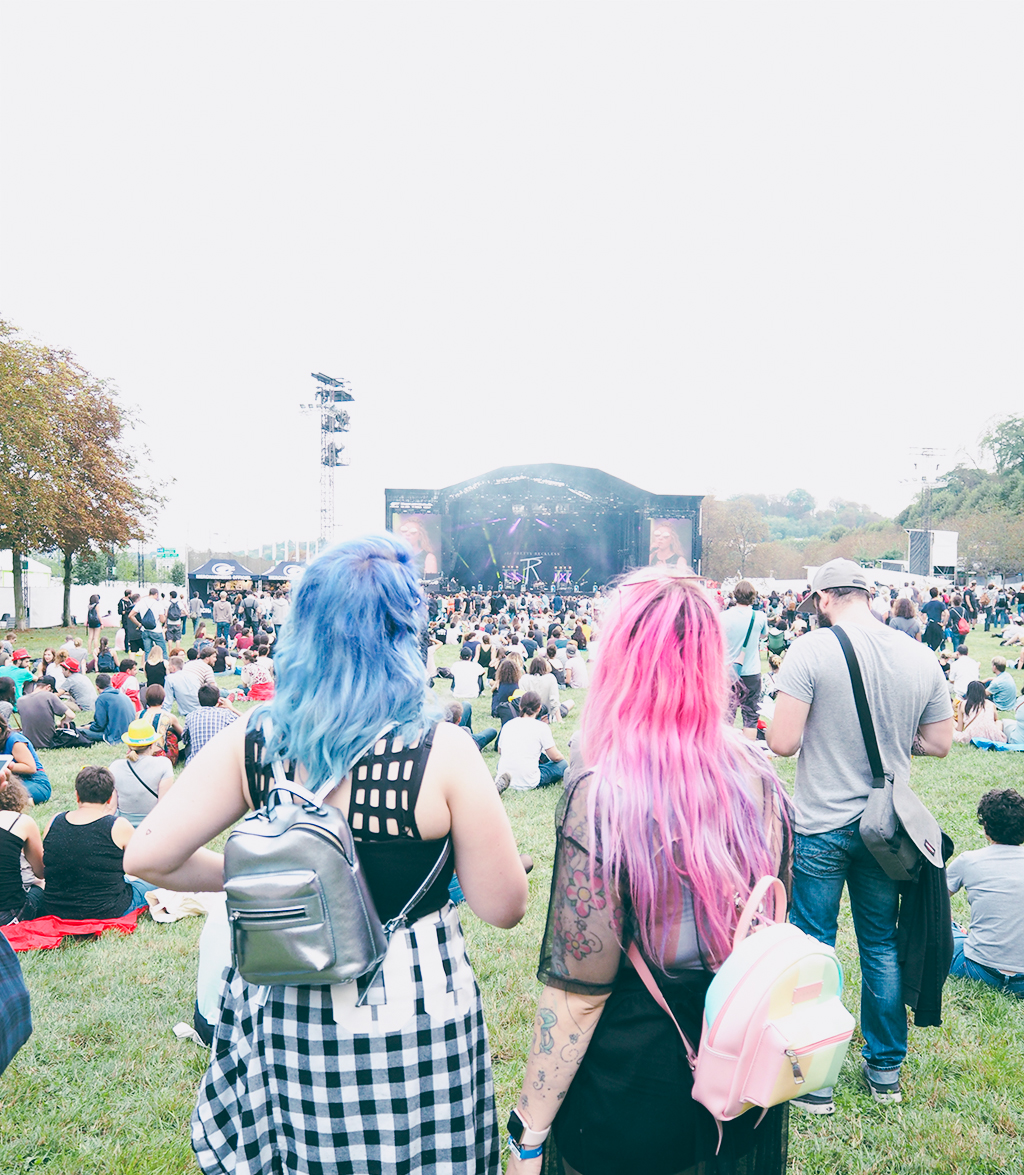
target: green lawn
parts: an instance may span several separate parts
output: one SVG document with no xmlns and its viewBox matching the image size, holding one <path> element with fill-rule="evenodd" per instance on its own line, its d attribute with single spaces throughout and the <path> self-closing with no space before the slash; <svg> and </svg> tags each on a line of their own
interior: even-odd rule
<svg viewBox="0 0 1024 1175">
<path fill-rule="evenodd" d="M 20 956 L 33 1001 L 34 1035 L 0 1081 L 0 1175 L 39 1169 L 62 1175 L 174 1175 L 196 1171 L 188 1141 L 188 1121 L 197 1084 L 205 1065 L 204 1051 L 170 1032 L 176 1021 L 191 1021 L 200 919 L 192 918 L 169 926 L 142 919 L 137 932 Z M 1024 1002 L 1011 1001 L 978 985 L 953 980 L 947 985 L 942 1029 L 910 1029 L 910 1052 L 903 1073 L 906 1100 L 900 1107 L 875 1107 L 858 1085 L 859 1035 L 836 1092 L 837 1114 L 829 1121 L 792 1114 L 791 1171 L 804 1175 L 918 1175 L 1024 1175 Z M 553 815 L 559 788 L 505 795 L 505 804 L 522 849 L 535 857 L 527 916 L 513 931 L 496 931 L 465 912 L 462 918 L 487 1009 L 500 1113 L 516 1098 L 539 985 L 533 975 L 545 916 L 553 846 Z M 973 813 L 981 793 L 994 786 L 1024 787 L 1024 755 L 987 753 L 956 746 L 946 760 L 914 760 L 913 782 L 962 852 L 985 843 Z M 117 756 L 111 747 L 41 753 L 54 785 L 54 799 L 34 811 L 42 827 L 52 813 L 72 805 L 73 777 L 84 762 L 105 763 Z M 856 1012 L 860 979 L 848 910 L 844 905 L 838 949 L 846 972 L 849 1006 Z M 986 666 L 998 643 L 990 636 L 971 634 L 971 652 Z M 23 643 L 35 653 L 59 638 L 54 630 L 26 634 Z M 563 752 L 578 723 L 579 707 L 554 732 Z M 474 704 L 474 727 L 489 725 L 489 701 Z M 967 900 L 960 894 L 953 899 L 955 916 L 967 920 Z M 779 762 L 780 775 L 791 783 L 793 762 Z M 454 660 L 454 649 L 440 649 L 439 664 Z M 493 770 L 496 754 L 485 755 Z"/>
</svg>

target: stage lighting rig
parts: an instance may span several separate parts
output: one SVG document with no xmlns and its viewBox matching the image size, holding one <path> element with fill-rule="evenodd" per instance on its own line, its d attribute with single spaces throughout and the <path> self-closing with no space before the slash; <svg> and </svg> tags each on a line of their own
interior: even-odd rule
<svg viewBox="0 0 1024 1175">
<path fill-rule="evenodd" d="M 350 415 L 344 408 L 337 407 L 338 403 L 354 401 L 347 380 L 334 378 L 321 373 L 310 373 L 316 382 L 313 403 L 300 405 L 300 410 L 305 414 L 319 413 L 321 441 L 320 448 L 320 548 L 333 542 L 335 525 L 335 497 L 334 470 L 350 463 L 344 451 L 345 447 L 336 437 L 350 429 Z"/>
</svg>

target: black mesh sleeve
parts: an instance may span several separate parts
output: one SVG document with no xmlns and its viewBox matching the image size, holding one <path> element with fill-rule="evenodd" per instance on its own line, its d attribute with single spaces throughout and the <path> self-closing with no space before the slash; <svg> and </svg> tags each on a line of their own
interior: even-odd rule
<svg viewBox="0 0 1024 1175">
<path fill-rule="evenodd" d="M 599 849 L 591 849 L 587 815 L 590 772 L 581 771 L 570 779 L 556 814 L 556 850 L 547 920 L 537 977 L 547 985 L 582 994 L 612 991 L 622 957 L 622 928 L 625 915 L 619 894 L 606 885 Z"/>
</svg>

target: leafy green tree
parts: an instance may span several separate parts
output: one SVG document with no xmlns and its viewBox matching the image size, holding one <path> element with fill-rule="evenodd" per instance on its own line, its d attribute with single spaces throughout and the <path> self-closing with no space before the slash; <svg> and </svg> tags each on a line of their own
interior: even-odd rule
<svg viewBox="0 0 1024 1175">
<path fill-rule="evenodd" d="M 107 559 L 105 555 L 90 551 L 86 551 L 75 555 L 72 568 L 72 581 L 78 585 L 97 585 L 103 580 L 107 578 Z"/>
<path fill-rule="evenodd" d="M 186 581 L 185 568 L 184 564 L 180 559 L 173 564 L 170 574 L 170 582 L 179 587 L 185 586 Z"/>
<path fill-rule="evenodd" d="M 991 454 L 995 462 L 997 473 L 1004 474 L 1016 470 L 1024 470 L 1024 417 L 1011 415 L 1004 418 L 990 431 L 981 438 L 981 448 Z"/>
<path fill-rule="evenodd" d="M 16 624 L 19 629 L 26 627 L 24 604 L 23 559 L 31 548 L 51 549 L 59 495 L 54 470 L 61 468 L 61 444 L 51 425 L 51 407 L 63 359 L 59 354 L 17 337 L 14 328 L 0 319 L 0 467 L 5 472 L 0 489 L 0 544 L 11 550 Z"/>
</svg>

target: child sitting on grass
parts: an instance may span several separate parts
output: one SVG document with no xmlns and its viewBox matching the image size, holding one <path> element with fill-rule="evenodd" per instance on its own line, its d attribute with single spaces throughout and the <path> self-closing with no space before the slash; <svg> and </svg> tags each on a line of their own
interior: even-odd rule
<svg viewBox="0 0 1024 1175">
<path fill-rule="evenodd" d="M 1014 789 L 996 789 L 983 794 L 978 806 L 978 817 L 989 843 L 985 848 L 960 854 L 947 868 L 947 883 L 951 895 L 963 887 L 967 888 L 972 920 L 968 932 L 953 923 L 954 953 L 950 969 L 951 975 L 974 979 L 1018 998 L 1024 998 L 1024 823 L 1024 798 Z"/>
</svg>

